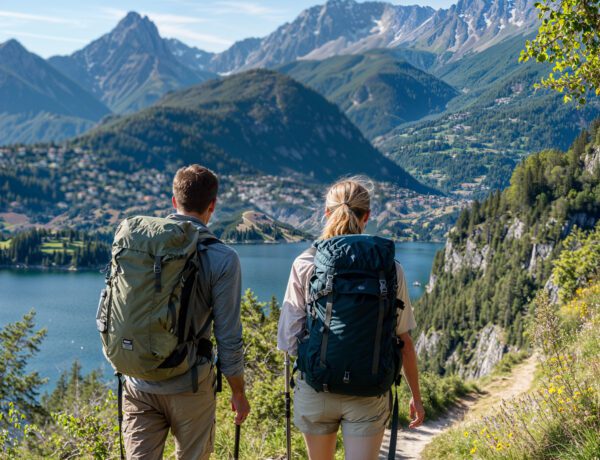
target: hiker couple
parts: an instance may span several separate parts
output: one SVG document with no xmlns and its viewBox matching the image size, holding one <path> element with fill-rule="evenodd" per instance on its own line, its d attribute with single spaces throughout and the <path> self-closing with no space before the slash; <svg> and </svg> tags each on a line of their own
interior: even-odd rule
<svg viewBox="0 0 600 460">
<path fill-rule="evenodd" d="M 133 217 L 122 222 L 116 232 L 110 263 L 96 318 L 105 354 L 119 375 L 119 418 L 122 428 L 127 459 L 161 459 L 169 429 L 175 439 L 177 459 L 209 459 L 214 447 L 216 393 L 222 372 L 232 389 L 231 405 L 238 428 L 251 411 L 244 389 L 244 357 L 240 315 L 241 281 L 240 261 L 235 251 L 218 240 L 207 227 L 217 204 L 218 178 L 209 169 L 196 165 L 180 168 L 174 177 L 172 203 L 177 212 L 165 218 Z M 416 354 L 409 333 L 415 322 L 402 268 L 394 259 L 394 242 L 383 238 L 362 235 L 370 215 L 370 194 L 367 186 L 355 178 L 336 182 L 327 192 L 325 208 L 326 225 L 320 238 L 294 261 L 281 312 L 277 341 L 278 349 L 297 358 L 294 376 L 294 424 L 304 435 L 310 460 L 334 459 L 337 431 L 342 426 L 346 459 L 376 459 L 390 418 L 397 427 L 397 400 L 392 404 L 392 387 L 399 379 L 401 368 L 412 392 L 410 411 L 412 428 L 419 426 L 425 418 L 418 385 Z M 218 359 L 214 359 L 211 336 L 217 343 Z M 290 453 L 288 410 L 288 457 Z"/>
</svg>

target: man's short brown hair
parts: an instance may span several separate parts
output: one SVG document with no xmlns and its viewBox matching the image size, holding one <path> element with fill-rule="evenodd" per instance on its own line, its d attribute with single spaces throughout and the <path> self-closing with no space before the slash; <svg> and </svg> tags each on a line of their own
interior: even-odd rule
<svg viewBox="0 0 600 460">
<path fill-rule="evenodd" d="M 178 208 L 188 212 L 193 212 L 202 213 L 207 210 L 211 202 L 216 199 L 218 191 L 218 178 L 209 168 L 195 164 L 178 169 L 173 181 L 173 194 L 176 200 Z"/>
</svg>

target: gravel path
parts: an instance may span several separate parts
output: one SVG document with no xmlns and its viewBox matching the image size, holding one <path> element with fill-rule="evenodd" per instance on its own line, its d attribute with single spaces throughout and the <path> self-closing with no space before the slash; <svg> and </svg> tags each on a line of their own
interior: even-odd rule
<svg viewBox="0 0 600 460">
<path fill-rule="evenodd" d="M 395 459 L 407 460 L 412 459 L 420 459 L 423 449 L 437 435 L 463 420 L 471 420 L 501 401 L 518 396 L 529 389 L 533 381 L 536 365 L 536 358 L 533 356 L 517 366 L 511 374 L 492 380 L 483 390 L 481 394 L 469 395 L 463 398 L 441 418 L 425 422 L 422 426 L 415 430 L 410 430 L 406 428 L 401 428 L 398 433 L 398 439 Z M 387 459 L 390 433 L 387 429 L 380 454 L 380 460 Z"/>
</svg>

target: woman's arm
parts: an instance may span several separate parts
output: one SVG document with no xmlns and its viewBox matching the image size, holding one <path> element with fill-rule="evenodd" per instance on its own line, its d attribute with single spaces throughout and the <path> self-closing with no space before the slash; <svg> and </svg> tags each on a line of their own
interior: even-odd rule
<svg viewBox="0 0 600 460">
<path fill-rule="evenodd" d="M 278 334 L 277 341 L 279 350 L 287 352 L 294 357 L 297 353 L 297 338 L 304 330 L 306 318 L 305 293 L 305 288 L 306 278 L 309 270 L 312 266 L 312 260 L 303 254 L 294 263 L 292 267 L 286 291 L 282 305 L 278 328 Z"/>
<path fill-rule="evenodd" d="M 421 398 L 418 375 L 417 358 L 411 335 L 407 332 L 400 335 L 401 340 L 405 343 L 402 349 L 403 367 L 404 375 L 410 388 L 412 395 L 409 408 L 412 421 L 409 425 L 409 428 L 416 428 L 422 424 L 425 418 L 425 414 Z"/>
</svg>

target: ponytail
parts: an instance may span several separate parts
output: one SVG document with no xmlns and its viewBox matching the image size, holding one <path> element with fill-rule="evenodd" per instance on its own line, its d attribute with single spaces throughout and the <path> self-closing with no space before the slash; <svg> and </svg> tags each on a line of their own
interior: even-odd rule
<svg viewBox="0 0 600 460">
<path fill-rule="evenodd" d="M 361 221 L 370 210 L 370 193 L 368 187 L 370 188 L 367 182 L 360 178 L 356 177 L 339 181 L 329 188 L 326 197 L 326 208 L 328 215 L 324 230 L 321 235 L 321 239 L 325 239 L 346 234 L 358 234 L 362 233 L 361 226 Z"/>
</svg>

